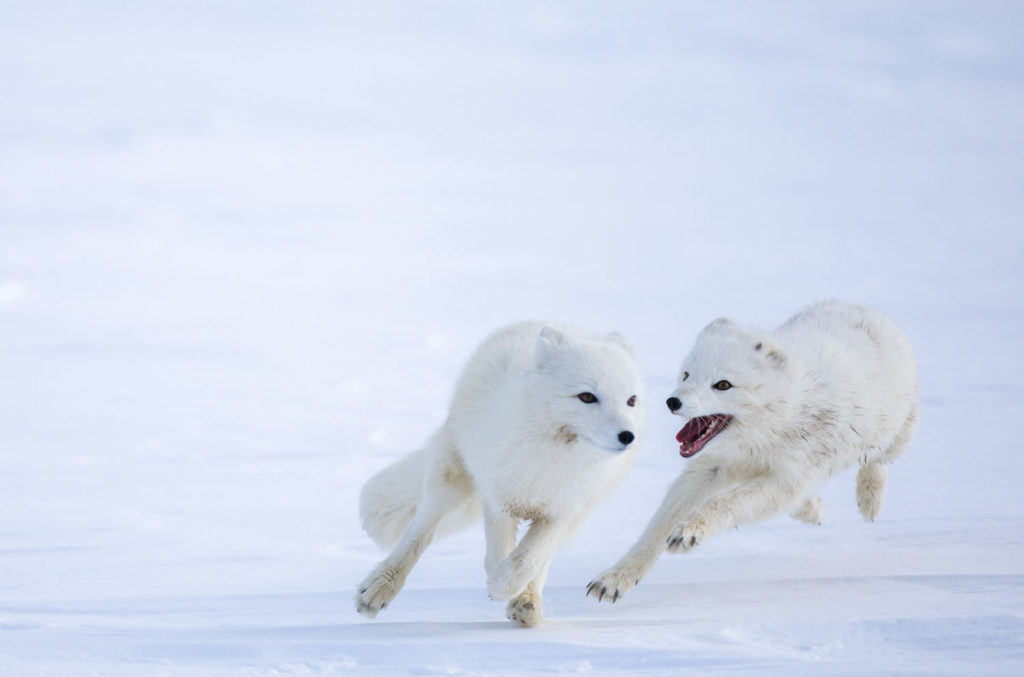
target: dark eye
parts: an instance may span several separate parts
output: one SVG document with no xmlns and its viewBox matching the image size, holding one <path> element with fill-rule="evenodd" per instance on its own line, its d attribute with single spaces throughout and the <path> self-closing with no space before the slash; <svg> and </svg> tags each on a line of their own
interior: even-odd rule
<svg viewBox="0 0 1024 677">
<path fill-rule="evenodd" d="M 712 385 L 712 387 L 717 390 L 721 391 L 730 390 L 733 386 L 729 381 L 725 380 L 721 380 Z"/>
<path fill-rule="evenodd" d="M 636 403 L 636 397 L 635 395 L 630 397 L 627 401 L 627 406 L 632 407 L 634 407 Z"/>
<path fill-rule="evenodd" d="M 682 380 L 685 381 L 687 380 L 689 376 L 689 372 L 685 372 L 684 371 Z"/>
<path fill-rule="evenodd" d="M 578 395 L 578 398 L 583 402 L 588 404 L 597 403 L 598 399 L 595 395 L 589 392 L 583 392 Z"/>
</svg>

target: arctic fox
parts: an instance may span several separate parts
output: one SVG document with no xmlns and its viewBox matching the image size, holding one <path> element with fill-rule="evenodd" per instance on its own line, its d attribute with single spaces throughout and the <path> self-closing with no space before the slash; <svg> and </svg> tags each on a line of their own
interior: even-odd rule
<svg viewBox="0 0 1024 677">
<path fill-rule="evenodd" d="M 826 300 L 803 310 L 775 331 L 765 332 L 739 326 L 726 319 L 718 319 L 704 329 L 680 369 L 676 389 L 667 400 L 669 411 L 688 420 L 677 436 L 681 456 L 690 460 L 635 545 L 613 566 L 590 583 L 586 594 L 614 602 L 637 584 L 666 547 L 672 553 L 691 550 L 721 530 L 764 519 L 787 509 L 798 520 L 818 525 L 824 512 L 816 491 L 834 473 L 860 462 L 855 494 L 864 520 L 873 521 L 880 511 L 888 464 L 903 453 L 915 429 L 918 404 L 915 359 L 907 338 L 889 319 L 874 309 Z"/>
<path fill-rule="evenodd" d="M 362 581 L 355 599 L 358 612 L 373 617 L 397 595 L 412 567 L 435 536 L 465 527 L 483 515 L 486 541 L 485 567 L 490 598 L 508 601 L 507 618 L 525 627 L 536 625 L 542 617 L 541 592 L 553 553 L 575 530 L 594 505 L 608 493 L 630 468 L 643 423 L 643 399 L 631 349 L 618 333 L 601 338 L 578 330 L 530 321 L 508 326 L 487 338 L 467 364 L 458 383 L 446 421 L 423 448 L 390 465 L 368 481 L 361 492 L 360 509 L 364 529 L 383 547 L 394 546 L 390 554 Z M 517 526 L 522 519 L 531 525 L 516 545 Z"/>
</svg>

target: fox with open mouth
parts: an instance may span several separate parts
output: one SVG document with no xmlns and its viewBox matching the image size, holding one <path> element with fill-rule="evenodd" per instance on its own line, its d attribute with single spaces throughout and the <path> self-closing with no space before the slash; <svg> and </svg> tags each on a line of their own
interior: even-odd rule
<svg viewBox="0 0 1024 677">
<path fill-rule="evenodd" d="M 668 410 L 686 420 L 676 437 L 680 455 L 689 460 L 637 543 L 611 568 L 589 583 L 587 595 L 614 602 L 638 583 L 663 551 L 684 552 L 695 548 L 719 531 L 762 520 L 786 510 L 803 522 L 819 525 L 824 511 L 817 490 L 833 474 L 860 462 L 855 491 L 863 519 L 873 521 L 880 511 L 888 464 L 904 452 L 916 425 L 918 402 L 915 359 L 908 339 L 886 316 L 870 308 L 827 300 L 808 307 L 771 333 L 747 328 L 722 317 L 704 328 L 679 371 L 677 387 L 667 400 Z"/>
</svg>

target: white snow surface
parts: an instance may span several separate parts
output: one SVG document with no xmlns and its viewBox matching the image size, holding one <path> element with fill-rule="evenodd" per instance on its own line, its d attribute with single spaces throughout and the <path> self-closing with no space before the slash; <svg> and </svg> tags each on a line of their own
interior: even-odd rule
<svg viewBox="0 0 1024 677">
<path fill-rule="evenodd" d="M 5 2 L 0 7 L 0 666 L 2 675 L 228 675 L 847 674 L 1021 674 L 1024 670 L 1024 349 L 1024 5 L 966 1 L 881 3 L 471 2 Z M 353 588 L 383 555 L 358 526 L 356 495 L 368 476 L 420 444 L 441 423 L 460 366 L 488 331 L 535 316 L 626 334 L 635 345 L 649 395 L 648 432 L 634 469 L 556 557 L 545 593 L 545 623 L 531 631 L 512 626 L 485 593 L 482 527 L 433 544 L 394 603 L 372 622 L 354 613 Z M 663 406 L 677 367 L 702 325 L 721 315 L 770 328 L 813 300 L 830 296 L 875 305 L 903 326 L 917 348 L 923 412 L 915 442 L 893 467 L 880 521 L 864 525 L 856 511 L 852 473 L 835 477 L 825 490 L 826 521 L 816 528 L 782 517 L 721 535 L 690 555 L 664 555 L 642 584 L 613 606 L 584 598 L 585 585 L 632 544 L 683 463 L 672 440 L 679 423 Z"/>
</svg>

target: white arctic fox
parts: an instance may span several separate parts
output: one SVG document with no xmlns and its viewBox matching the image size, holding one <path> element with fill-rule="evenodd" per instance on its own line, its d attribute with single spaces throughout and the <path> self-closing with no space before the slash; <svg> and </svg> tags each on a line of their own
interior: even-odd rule
<svg viewBox="0 0 1024 677">
<path fill-rule="evenodd" d="M 490 335 L 471 358 L 458 383 L 446 421 L 423 449 L 413 452 L 370 479 L 361 491 L 360 508 L 364 529 L 383 547 L 395 547 L 358 587 L 356 610 L 372 617 L 396 596 L 418 558 L 436 535 L 463 528 L 483 514 L 486 540 L 485 566 L 491 598 L 509 601 L 507 617 L 525 627 L 541 621 L 541 592 L 553 552 L 574 531 L 595 504 L 624 476 L 632 463 L 643 420 L 641 385 L 630 348 L 618 333 L 603 338 L 568 328 L 528 322 L 510 326 Z M 518 521 L 529 520 L 532 524 L 516 545 Z"/>
<path fill-rule="evenodd" d="M 692 459 L 673 485 L 637 543 L 612 567 L 589 584 L 587 594 L 614 602 L 639 582 L 666 546 L 670 552 L 688 551 L 724 529 L 761 520 L 785 510 L 804 522 L 819 524 L 824 510 L 816 490 L 834 473 L 859 462 L 861 466 L 856 483 L 857 504 L 864 519 L 872 522 L 880 510 L 888 463 L 903 453 L 915 428 L 918 404 L 915 360 L 907 337 L 877 310 L 828 300 L 805 309 L 773 332 L 757 331 L 720 318 L 705 328 L 681 366 L 677 388 L 666 402 L 670 411 L 688 420 L 677 436 L 681 456 Z"/>
</svg>

